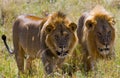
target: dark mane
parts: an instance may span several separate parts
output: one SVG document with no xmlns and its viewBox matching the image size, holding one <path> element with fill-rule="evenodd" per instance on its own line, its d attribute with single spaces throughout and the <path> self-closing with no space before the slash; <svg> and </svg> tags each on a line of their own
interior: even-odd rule
<svg viewBox="0 0 120 78">
<path fill-rule="evenodd" d="M 60 11 L 58 11 L 57 14 L 58 17 L 65 18 L 66 16 L 66 14 L 65 14 Z"/>
<path fill-rule="evenodd" d="M 57 20 L 55 21 L 62 19 L 62 20 L 66 18 L 66 14 L 62 13 L 64 12 L 57 11 L 59 12 L 54 13 L 53 12 L 50 16 L 52 20 Z"/>
</svg>

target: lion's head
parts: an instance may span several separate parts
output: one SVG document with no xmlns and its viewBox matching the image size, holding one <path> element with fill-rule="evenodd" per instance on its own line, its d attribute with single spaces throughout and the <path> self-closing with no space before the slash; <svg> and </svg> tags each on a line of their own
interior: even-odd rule
<svg viewBox="0 0 120 78">
<path fill-rule="evenodd" d="M 44 37 L 46 48 L 47 46 L 49 50 L 50 49 L 52 53 L 58 57 L 62 58 L 69 54 L 72 50 L 73 51 L 74 48 L 78 40 L 77 35 L 76 37 L 76 33 L 77 25 L 69 20 L 66 16 L 66 15 L 60 12 L 56 12 L 58 13 L 54 13 L 50 15 L 49 15 L 47 20 L 43 26 L 42 31 L 41 29 L 41 33 L 44 33 L 46 35 L 45 38 Z"/>
<path fill-rule="evenodd" d="M 93 9 L 90 13 L 90 14 L 87 18 L 84 24 L 86 27 L 88 31 L 88 36 L 89 40 L 88 40 L 91 46 L 91 43 L 95 45 L 93 46 L 96 47 L 97 51 L 100 55 L 106 55 L 110 53 L 112 51 L 115 39 L 115 30 L 114 26 L 115 22 L 112 16 L 107 12 L 105 10 L 103 7 L 97 7 Z"/>
</svg>

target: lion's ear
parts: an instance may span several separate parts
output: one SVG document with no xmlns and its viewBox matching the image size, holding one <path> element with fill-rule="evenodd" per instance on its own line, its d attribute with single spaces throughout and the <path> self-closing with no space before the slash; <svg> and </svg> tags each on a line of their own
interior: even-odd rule
<svg viewBox="0 0 120 78">
<path fill-rule="evenodd" d="M 94 27 L 95 23 L 95 21 L 91 20 L 87 20 L 85 24 L 88 29 L 90 29 Z"/>
<path fill-rule="evenodd" d="M 111 25 L 115 25 L 116 23 L 115 19 L 114 18 L 113 16 L 109 21 Z"/>
<path fill-rule="evenodd" d="M 72 31 L 75 31 L 77 29 L 77 25 L 75 23 L 71 23 L 70 22 L 69 27 Z"/>
<path fill-rule="evenodd" d="M 53 30 L 53 26 L 51 25 L 47 25 L 45 29 L 46 32 L 49 33 Z"/>
</svg>

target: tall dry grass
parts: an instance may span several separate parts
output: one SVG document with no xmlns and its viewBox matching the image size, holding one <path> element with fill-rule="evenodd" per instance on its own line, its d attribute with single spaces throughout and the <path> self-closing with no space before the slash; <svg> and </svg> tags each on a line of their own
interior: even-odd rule
<svg viewBox="0 0 120 78">
<path fill-rule="evenodd" d="M 97 71 L 95 72 L 89 73 L 88 78 L 119 78 L 120 76 L 120 44 L 120 30 L 119 32 L 120 26 L 120 12 L 119 5 L 120 1 L 118 0 L 1 0 L 0 3 L 0 37 L 2 34 L 6 34 L 8 37 L 8 43 L 10 46 L 11 47 L 13 46 L 12 41 L 12 26 L 15 19 L 18 15 L 25 14 L 32 14 L 38 16 L 43 17 L 47 14 L 58 11 L 61 11 L 67 14 L 69 18 L 77 23 L 79 18 L 83 12 L 91 10 L 95 5 L 99 4 L 103 6 L 110 12 L 115 16 L 116 22 L 117 36 L 115 48 L 116 50 L 116 58 L 117 59 L 108 61 L 102 60 L 100 60 L 97 64 Z M 7 53 L 7 51 L 2 41 L 0 40 L 0 78 L 16 78 L 17 76 L 18 69 L 15 61 L 14 56 L 15 55 L 11 56 Z M 75 69 L 78 71 L 73 74 L 73 77 L 76 78 L 86 78 L 86 77 L 83 73 L 81 67 L 81 62 L 79 62 L 80 59 L 81 61 L 81 54 L 79 50 L 77 48 L 77 57 L 80 57 L 78 61 L 73 60 L 72 60 L 68 63 L 66 63 L 66 65 L 71 66 L 71 61 L 72 62 L 75 61 L 75 63 L 79 66 Z M 28 75 L 28 78 L 42 78 L 44 77 L 44 73 L 42 64 L 40 60 L 36 60 L 35 62 L 37 65 L 36 70 L 37 68 L 37 71 L 34 76 L 30 77 Z M 58 74 L 56 71 L 56 75 L 55 78 L 59 78 L 63 77 L 61 74 Z M 69 78 L 66 74 L 64 77 L 67 78 Z M 23 78 L 26 78 L 24 75 Z M 3 22 L 4 20 L 4 24 Z"/>
</svg>

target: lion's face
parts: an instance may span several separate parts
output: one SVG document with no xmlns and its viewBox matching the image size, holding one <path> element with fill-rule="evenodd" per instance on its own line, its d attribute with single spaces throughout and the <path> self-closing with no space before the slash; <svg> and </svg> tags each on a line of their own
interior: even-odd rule
<svg viewBox="0 0 120 78">
<path fill-rule="evenodd" d="M 89 28 L 91 25 L 91 28 L 90 28 L 93 32 L 94 37 L 95 41 L 96 49 L 97 47 L 97 52 L 102 55 L 106 55 L 110 53 L 111 49 L 112 49 L 115 38 L 115 30 L 113 25 L 114 23 L 113 19 L 111 18 L 108 20 L 101 18 L 97 19 L 95 19 L 97 20 L 93 22 L 95 23 L 90 22 L 90 19 L 89 22 Z"/>
<path fill-rule="evenodd" d="M 97 23 L 97 25 L 95 29 L 97 29 L 95 31 L 96 39 L 96 43 L 98 52 L 103 55 L 109 54 L 110 51 L 112 46 L 113 46 L 113 42 L 115 37 L 115 32 L 113 28 L 109 22 L 105 20 L 98 20 Z"/>
<path fill-rule="evenodd" d="M 46 28 L 45 32 L 46 31 L 47 32 L 46 41 L 45 39 L 46 44 L 51 51 L 60 58 L 63 58 L 69 54 L 73 49 L 77 42 L 77 38 L 75 32 L 77 27 L 75 23 L 70 23 L 66 24 L 62 22 L 55 22 L 57 23 L 47 25 Z"/>
</svg>

